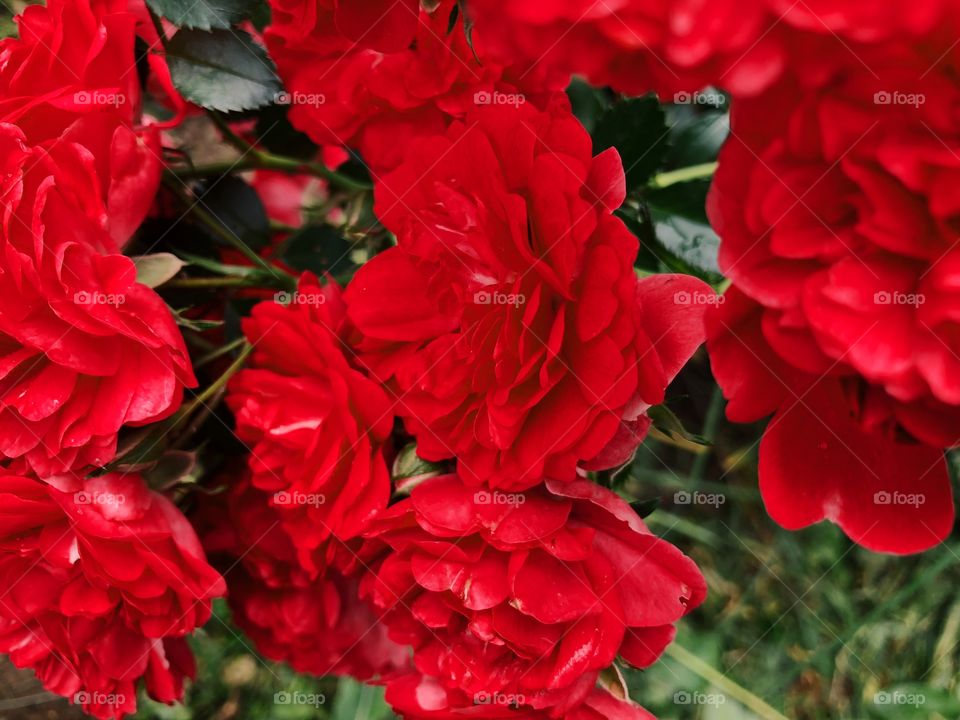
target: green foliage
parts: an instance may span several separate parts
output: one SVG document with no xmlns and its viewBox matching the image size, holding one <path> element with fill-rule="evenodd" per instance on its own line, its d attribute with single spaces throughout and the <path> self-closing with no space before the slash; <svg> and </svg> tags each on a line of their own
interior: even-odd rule
<svg viewBox="0 0 960 720">
<path fill-rule="evenodd" d="M 147 4 L 154 13 L 165 18 L 178 27 L 203 30 L 226 29 L 248 17 L 259 4 L 256 0 L 147 0 Z"/>
<path fill-rule="evenodd" d="M 180 30 L 167 44 L 166 49 L 169 68 L 175 86 L 185 98 L 205 108 L 226 112 L 256 109 L 272 103 L 282 88 L 272 62 L 261 47 L 244 31 L 226 29 L 208 32 L 201 30 Z"/>
</svg>

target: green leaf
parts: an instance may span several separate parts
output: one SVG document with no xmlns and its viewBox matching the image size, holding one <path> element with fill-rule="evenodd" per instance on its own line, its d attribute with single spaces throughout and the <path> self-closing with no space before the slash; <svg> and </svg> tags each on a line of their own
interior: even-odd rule
<svg viewBox="0 0 960 720">
<path fill-rule="evenodd" d="M 670 168 L 680 168 L 715 161 L 729 133 L 729 114 L 721 112 L 709 112 L 698 114 L 687 112 L 680 115 L 672 113 L 670 118 L 675 120 L 670 129 L 670 146 L 665 165 Z"/>
<path fill-rule="evenodd" d="M 217 179 L 208 190 L 203 190 L 197 194 L 198 201 L 201 207 L 209 212 L 223 225 L 246 245 L 254 250 L 263 249 L 270 241 L 270 225 L 266 210 L 259 195 L 248 183 L 236 176 L 228 176 Z M 217 242 L 222 242 L 219 237 L 211 233 L 211 237 Z"/>
<path fill-rule="evenodd" d="M 261 46 L 257 45 L 246 32 L 235 30 L 216 30 L 209 32 L 198 30 L 180 30 L 167 45 L 166 53 L 173 83 L 185 98 L 205 108 L 228 112 L 254 109 L 273 103 L 281 88 L 273 64 Z"/>
<path fill-rule="evenodd" d="M 136 266 L 138 282 L 151 288 L 156 288 L 173 278 L 186 264 L 183 260 L 170 253 L 165 252 L 131 258 Z"/>
<path fill-rule="evenodd" d="M 305 226 L 286 240 L 279 256 L 285 264 L 299 271 L 309 271 L 316 274 L 329 273 L 335 276 L 340 276 L 352 269 L 355 265 L 350 257 L 352 245 L 337 229 L 326 225 Z"/>
<path fill-rule="evenodd" d="M 206 30 L 215 29 L 225 29 L 245 19 L 257 5 L 256 0 L 147 0 L 148 6 L 157 14 L 165 18 L 178 27 Z"/>
<path fill-rule="evenodd" d="M 710 442 L 703 438 L 686 430 L 681 420 L 665 405 L 657 405 L 648 409 L 647 413 L 656 429 L 675 440 L 682 440 L 696 445 L 709 446 Z"/>
<path fill-rule="evenodd" d="M 611 147 L 616 147 L 621 157 L 626 173 L 628 191 L 642 188 L 661 166 L 668 149 L 668 132 L 664 112 L 655 95 L 650 94 L 643 97 L 628 100 L 615 105 L 600 117 L 593 135 L 594 152 L 597 154 Z"/>
<path fill-rule="evenodd" d="M 361 683 L 350 678 L 343 677 L 338 682 L 332 710 L 330 716 L 331 720 L 384 720 L 393 716 L 385 702 L 383 689 Z"/>
</svg>

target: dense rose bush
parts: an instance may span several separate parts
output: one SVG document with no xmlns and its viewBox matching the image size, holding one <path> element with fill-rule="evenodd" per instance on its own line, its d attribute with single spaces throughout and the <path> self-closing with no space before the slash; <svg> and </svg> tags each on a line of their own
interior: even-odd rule
<svg viewBox="0 0 960 720">
<path fill-rule="evenodd" d="M 387 554 L 364 580 L 363 591 L 380 611 L 394 641 L 413 646 L 417 670 L 437 681 L 428 706 L 469 708 L 482 703 L 485 695 L 513 696 L 511 704 L 559 716 L 584 702 L 592 692 L 598 676 L 618 655 L 636 668 L 651 665 L 675 635 L 673 623 L 702 602 L 707 587 L 695 564 L 675 547 L 651 534 L 637 514 L 612 492 L 586 480 L 567 484 L 553 481 L 519 494 L 469 487 L 452 474 L 424 481 L 406 499 L 387 510 L 368 534 L 388 547 Z"/>
<path fill-rule="evenodd" d="M 0 647 L 18 667 L 31 667 L 49 690 L 72 699 L 98 718 L 116 717 L 135 710 L 137 686 L 142 678 L 150 697 L 170 704 L 181 697 L 184 678 L 194 675 L 193 657 L 183 637 L 208 619 L 211 600 L 224 592 L 223 578 L 207 564 L 199 541 L 189 523 L 170 501 L 149 489 L 137 475 L 109 475 L 85 480 L 73 475 L 58 476 L 47 483 L 5 471 L 0 477 L 0 570 L 4 591 L 0 601 Z"/>
<path fill-rule="evenodd" d="M 339 144 L 357 148 L 376 174 L 401 162 L 407 145 L 416 138 L 441 133 L 453 118 L 461 117 L 478 102 L 528 102 L 523 92 L 528 85 L 540 93 L 539 85 L 510 77 L 509 69 L 485 56 L 481 34 L 473 34 L 471 47 L 455 0 L 443 0 L 424 10 L 416 1 L 352 3 L 330 1 L 272 0 L 272 23 L 264 35 L 287 90 L 284 101 L 289 103 L 290 121 L 319 144 Z M 451 30 L 451 18 L 458 20 Z M 562 81 L 552 89 L 562 89 Z"/>
<path fill-rule="evenodd" d="M 376 186 L 377 216 L 398 236 L 398 246 L 378 255 L 361 268 L 345 293 L 351 319 L 362 335 L 358 346 L 367 365 L 394 389 L 408 429 L 417 437 L 419 454 L 430 461 L 456 456 L 464 477 L 496 486 L 529 487 L 545 476 L 572 480 L 581 461 L 599 469 L 627 461 L 647 430 L 646 407 L 662 402 L 666 386 L 702 340 L 702 304 L 677 302 L 678 297 L 713 294 L 705 284 L 688 276 L 659 275 L 638 281 L 633 268 L 639 242 L 611 212 L 624 201 L 624 171 L 615 149 L 593 157 L 590 138 L 559 98 L 549 110 L 496 107 L 474 109 L 444 135 L 413 143 L 406 162 Z"/>
<path fill-rule="evenodd" d="M 710 346 L 716 375 L 731 400 L 730 419 L 748 421 L 777 412 L 761 447 L 761 488 L 772 516 L 788 527 L 800 527 L 826 517 L 840 524 L 855 540 L 877 551 L 912 552 L 935 545 L 951 530 L 953 517 L 949 478 L 940 449 L 960 444 L 960 361 L 958 355 L 957 275 L 960 259 L 954 244 L 960 209 L 947 187 L 960 170 L 960 162 L 950 147 L 960 141 L 954 118 L 960 91 L 950 73 L 957 59 L 946 57 L 933 72 L 927 54 L 887 50 L 864 58 L 876 68 L 876 77 L 857 71 L 842 71 L 821 91 L 805 93 L 790 87 L 734 108 L 733 135 L 723 151 L 710 202 L 711 220 L 723 238 L 719 263 L 738 291 L 712 316 Z M 901 494 L 919 501 L 899 502 Z"/>
<path fill-rule="evenodd" d="M 323 286 L 309 273 L 301 279 L 297 292 L 278 294 L 278 301 L 259 303 L 244 322 L 244 332 L 255 348 L 251 363 L 232 380 L 227 401 L 236 416 L 238 438 L 249 445 L 253 486 L 272 494 L 270 501 L 299 549 L 304 567 L 312 569 L 323 562 L 323 544 L 332 537 L 343 541 L 358 536 L 372 517 L 386 507 L 390 494 L 390 477 L 385 455 L 393 423 L 393 403 L 387 393 L 355 367 L 343 336 L 348 332 L 346 311 L 339 287 L 331 280 Z"/>
</svg>

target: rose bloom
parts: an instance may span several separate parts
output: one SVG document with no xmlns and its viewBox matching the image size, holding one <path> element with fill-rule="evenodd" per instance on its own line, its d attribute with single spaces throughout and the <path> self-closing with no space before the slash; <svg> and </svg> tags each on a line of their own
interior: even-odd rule
<svg viewBox="0 0 960 720">
<path fill-rule="evenodd" d="M 273 660 L 286 662 L 297 671 L 317 675 L 347 675 L 366 680 L 407 664 L 407 650 L 389 640 L 372 609 L 358 597 L 358 571 L 363 562 L 354 549 L 358 544 L 339 544 L 335 561 L 324 565 L 323 572 L 315 577 L 301 567 L 294 539 L 285 529 L 276 508 L 271 505 L 271 495 L 252 486 L 248 470 L 230 478 L 226 495 L 214 496 L 202 505 L 197 517 L 204 545 L 212 560 L 224 568 L 229 591 L 228 599 L 234 621 L 253 642 L 259 653 Z"/>
<path fill-rule="evenodd" d="M 365 363 L 395 391 L 408 430 L 417 437 L 419 456 L 434 461 L 455 456 L 466 479 L 517 488 L 528 487 L 545 475 L 561 480 L 573 480 L 578 463 L 597 470 L 627 461 L 648 429 L 647 408 L 663 401 L 666 386 L 702 341 L 702 311 L 712 292 L 703 282 L 687 276 L 657 275 L 638 281 L 633 266 L 639 242 L 612 213 L 624 200 L 625 184 L 621 161 L 613 148 L 593 158 L 590 138 L 560 96 L 546 113 L 530 108 L 477 107 L 445 134 L 414 143 L 404 164 L 377 183 L 375 209 L 380 220 L 397 235 L 398 245 L 374 257 L 358 271 L 345 293 L 351 319 L 362 335 L 358 342 Z"/>
<path fill-rule="evenodd" d="M 403 158 L 403 150 L 415 137 L 442 132 L 452 117 L 460 117 L 477 102 L 523 102 L 515 83 L 504 77 L 506 69 L 486 58 L 481 38 L 474 36 L 471 49 L 456 0 L 441 0 L 425 10 L 417 0 L 358 2 L 336 2 L 332 0 L 272 0 L 272 23 L 265 32 L 265 40 L 288 91 L 289 117 L 293 125 L 310 136 L 318 145 L 341 144 L 358 149 L 375 173 L 393 167 Z M 539 78 L 526 84 L 540 92 Z M 454 27 L 450 28 L 451 18 L 458 18 Z"/>
<path fill-rule="evenodd" d="M 85 148 L 66 139 L 46 149 L 28 147 L 24 134 L 14 126 L 0 124 L 0 193 L 5 197 L 6 214 L 0 238 L 0 454 L 10 458 L 25 457 L 38 474 L 47 475 L 67 469 L 102 465 L 114 457 L 120 427 L 155 422 L 172 414 L 180 405 L 184 386 L 195 384 L 184 342 L 164 301 L 152 290 L 136 281 L 136 267 L 128 257 L 107 253 L 113 241 L 102 226 L 107 213 L 97 190 L 100 180 Z"/>
<path fill-rule="evenodd" d="M 71 164 L 96 168 L 95 183 L 86 193 L 97 190 L 101 198 L 95 205 L 100 214 L 95 220 L 104 226 L 112 240 L 107 249 L 118 253 L 142 221 L 151 205 L 160 180 L 161 155 L 158 131 L 141 126 L 141 96 L 134 45 L 139 25 L 146 37 L 153 31 L 142 3 L 128 7 L 126 0 L 52 0 L 44 5 L 29 5 L 17 19 L 19 37 L 0 40 L 0 123 L 16 124 L 29 145 L 47 149 L 67 141 L 74 149 Z M 151 57 L 150 63 L 155 75 L 166 72 L 165 64 Z"/>
<path fill-rule="evenodd" d="M 536 710 L 521 707 L 515 696 L 484 692 L 476 693 L 473 700 L 474 705 L 466 707 L 450 703 L 458 694 L 445 689 L 435 678 L 410 673 L 393 676 L 387 684 L 386 699 L 397 713 L 407 720 L 455 720 L 459 718 L 522 718 L 526 720 L 546 720 L 551 717 L 549 710 Z M 564 720 L 655 720 L 654 716 L 628 699 L 621 699 L 605 689 L 597 687 L 590 691 L 583 703 L 563 713 Z"/>
<path fill-rule="evenodd" d="M 513 696 L 513 704 L 559 716 L 584 702 L 592 693 L 599 675 L 618 656 L 635 667 L 645 668 L 656 660 L 675 635 L 674 623 L 703 601 L 707 587 L 695 564 L 675 547 L 652 534 L 633 510 L 613 492 L 589 481 L 566 483 L 551 481 L 520 494 L 467 487 L 460 478 L 449 474 L 424 481 L 376 522 L 367 536 L 387 547 L 385 557 L 363 580 L 362 590 L 379 609 L 394 641 L 413 646 L 416 669 L 432 679 L 431 688 L 401 702 L 419 702 L 423 708 L 466 708 L 485 703 L 483 697 Z"/>
<path fill-rule="evenodd" d="M 598 2 L 591 0 L 518 0 L 507 4 L 493 0 L 471 0 L 469 10 L 490 48 L 490 53 L 502 62 L 515 62 L 518 74 L 541 72 L 585 75 L 594 85 L 610 85 L 620 92 L 638 95 L 655 89 L 666 101 L 691 102 L 689 93 L 709 85 L 725 88 L 736 96 L 753 96 L 771 86 L 787 69 L 811 76 L 825 53 L 844 62 L 855 62 L 859 49 L 850 46 L 859 41 L 883 41 L 894 35 L 927 33 L 947 11 L 945 0 L 902 2 L 898 0 L 820 0 L 809 2 L 786 0 L 665 0 Z"/>
<path fill-rule="evenodd" d="M 332 537 L 345 541 L 358 535 L 374 515 L 387 506 L 390 494 L 390 477 L 384 453 L 393 425 L 392 402 L 386 392 L 352 365 L 342 336 L 348 331 L 345 308 L 339 288 L 331 279 L 322 287 L 314 276 L 307 274 L 300 281 L 298 291 L 280 299 L 289 303 L 269 302 L 258 304 L 243 322 L 243 330 L 255 349 L 249 364 L 230 382 L 227 403 L 236 415 L 236 435 L 249 446 L 253 485 L 270 494 L 269 498 L 295 542 L 305 568 L 316 569 L 315 551 Z"/>
<path fill-rule="evenodd" d="M 0 474 L 0 571 L 4 590 L 0 600 L 0 652 L 8 653 L 15 666 L 32 668 L 46 688 L 84 706 L 84 711 L 99 718 L 118 717 L 135 711 L 137 686 L 141 678 L 150 697 L 169 704 L 181 697 L 184 678 L 194 676 L 194 661 L 183 637 L 204 623 L 210 615 L 212 599 L 225 593 L 222 577 L 208 565 L 192 527 L 168 499 L 149 490 L 141 478 L 134 475 L 110 475 L 85 480 L 75 476 L 60 476 L 47 482 L 7 472 Z"/>
<path fill-rule="evenodd" d="M 933 71 L 928 57 L 890 47 L 864 58 L 878 76 L 857 69 L 839 73 L 823 91 L 803 94 L 794 88 L 734 107 L 732 136 L 723 151 L 710 202 L 711 220 L 722 238 L 720 265 L 736 286 L 727 303 L 711 316 L 709 348 L 716 375 L 731 401 L 727 413 L 735 421 L 753 421 L 775 412 L 760 449 L 760 485 L 771 516 L 786 527 L 798 528 L 828 517 L 856 541 L 873 550 L 902 553 L 927 549 L 947 536 L 954 522 L 951 489 L 942 449 L 960 444 L 960 296 L 960 254 L 956 246 L 960 207 L 950 189 L 960 176 L 959 137 L 955 120 L 960 91 L 955 80 L 956 57 L 948 57 Z M 929 46 L 924 52 L 938 56 L 941 50 Z"/>
</svg>

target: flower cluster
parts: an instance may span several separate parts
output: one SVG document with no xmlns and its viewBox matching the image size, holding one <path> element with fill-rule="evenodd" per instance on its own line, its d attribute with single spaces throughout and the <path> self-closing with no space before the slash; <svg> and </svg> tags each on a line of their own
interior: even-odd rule
<svg viewBox="0 0 960 720">
<path fill-rule="evenodd" d="M 19 37 L 0 40 L 0 179 L 3 219 L 0 229 L 0 447 L 3 507 L 0 552 L 4 591 L 0 604 L 0 647 L 17 666 L 33 668 L 48 689 L 70 698 L 95 717 L 115 717 L 134 710 L 140 679 L 153 698 L 170 704 L 182 696 L 184 678 L 193 676 L 193 659 L 184 637 L 209 618 L 212 599 L 226 591 L 221 577 L 208 565 L 193 530 L 176 506 L 134 474 L 108 473 L 89 480 L 84 476 L 116 459 L 120 429 L 162 421 L 180 408 L 184 388 L 196 383 L 185 344 L 170 310 L 154 289 L 139 281 L 136 262 L 121 253 L 151 207 L 161 177 L 160 130 L 145 123 L 134 43 L 153 32 L 144 7 L 113 0 L 51 0 L 46 6 L 30 5 L 18 19 Z"/>
<path fill-rule="evenodd" d="M 624 171 L 615 150 L 594 156 L 589 137 L 562 98 L 553 98 L 545 110 L 478 105 L 437 133 L 411 142 L 404 160 L 375 184 L 375 213 L 397 236 L 398 244 L 367 261 L 341 293 L 335 281 L 304 274 L 296 290 L 257 305 L 242 327 L 254 350 L 249 365 L 231 381 L 227 401 L 236 416 L 237 435 L 249 451 L 242 480 L 225 477 L 230 514 L 204 514 L 206 547 L 226 567 L 234 616 L 264 653 L 306 672 L 380 676 L 397 708 L 412 718 L 502 702 L 548 717 L 589 717 L 609 705 L 622 717 L 644 717 L 641 708 L 598 689 L 598 678 L 618 657 L 639 668 L 653 663 L 673 637 L 675 622 L 704 599 L 705 584 L 692 560 L 648 531 L 634 511 L 611 491 L 582 478 L 590 471 L 627 463 L 650 426 L 647 409 L 663 401 L 666 387 L 703 339 L 703 304 L 678 303 L 678 293 L 713 294 L 707 285 L 689 276 L 662 275 L 639 280 L 632 268 L 638 242 L 612 213 L 625 199 Z M 454 474 L 423 472 L 415 477 L 411 497 L 389 507 L 396 416 L 424 461 L 457 464 Z"/>
<path fill-rule="evenodd" d="M 771 419 L 760 446 L 760 486 L 771 517 L 791 529 L 829 518 L 865 548 L 894 553 L 918 552 L 945 538 L 954 521 L 944 450 L 960 445 L 960 205 L 953 190 L 960 171 L 958 11 L 946 0 L 865 3 L 858 0 L 695 0 L 594 3 L 589 0 L 270 0 L 270 25 L 250 36 L 229 7 L 189 8 L 175 29 L 138 0 L 50 0 L 19 15 L 19 37 L 0 40 L 0 627 L 0 651 L 98 718 L 135 712 L 138 688 L 164 703 L 179 700 L 195 666 L 185 638 L 211 616 L 213 600 L 227 594 L 232 618 L 265 657 L 315 675 L 346 675 L 382 685 L 394 710 L 408 718 L 488 717 L 650 720 L 617 684 L 617 663 L 646 669 L 666 651 L 680 619 L 704 602 L 707 584 L 692 559 L 652 533 L 613 483 L 652 428 L 672 382 L 705 340 L 732 421 Z M 639 245 L 629 213 L 649 200 L 616 148 L 591 137 L 563 91 L 573 74 L 632 96 L 652 91 L 679 105 L 707 87 L 734 106 L 707 210 L 722 241 L 718 267 L 732 284 L 723 297 L 692 275 L 637 272 Z M 154 289 L 185 269 L 182 258 L 128 257 L 147 215 L 168 222 L 156 197 L 165 163 L 191 142 L 163 132 L 202 112 L 183 97 L 202 105 L 238 156 L 230 163 L 166 168 L 172 199 L 193 203 L 160 237 L 191 213 L 190 262 L 218 277 L 179 276 L 162 298 Z M 223 119 L 218 110 L 264 107 L 282 79 L 273 100 L 290 124 Z M 258 63 L 248 74 L 183 47 L 201 34 L 231 66 L 238 48 Z M 231 430 L 226 452 L 192 441 L 208 420 Z M 297 157 L 272 156 L 267 144 L 307 140 Z M 198 288 L 219 300 L 212 308 L 176 302 Z M 243 208 L 217 201 L 219 183 L 240 188 Z M 183 393 L 221 364 L 210 386 L 184 406 Z M 360 158 L 372 181 L 331 169 Z M 311 245 L 310 224 L 319 216 L 330 233 Z M 179 324 L 204 355 L 193 364 Z M 326 240 L 345 241 L 340 264 Z M 191 526 L 176 503 L 195 511 Z M 204 90 L 203 79 L 231 76 Z"/>
<path fill-rule="evenodd" d="M 854 33 L 849 56 L 824 70 L 817 84 L 788 77 L 758 97 L 734 102 L 731 135 L 722 153 L 709 204 L 711 220 L 722 237 L 720 268 L 734 282 L 726 304 L 709 312 L 709 347 L 715 374 L 730 400 L 728 416 L 744 423 L 774 415 L 760 446 L 760 486 L 771 516 L 788 528 L 800 528 L 825 518 L 838 523 L 853 540 L 876 551 L 912 553 L 938 544 L 954 526 L 951 486 L 943 449 L 960 445 L 960 347 L 957 337 L 958 206 L 948 188 L 960 169 L 955 111 L 960 94 L 956 78 L 960 55 L 940 33 L 950 25 L 930 30 L 931 20 L 941 18 L 941 3 L 879 4 L 872 19 L 840 12 L 833 16 L 838 31 Z M 889 38 L 883 47 L 869 42 L 876 37 Z M 911 33 L 930 29 L 919 41 Z"/>
</svg>

